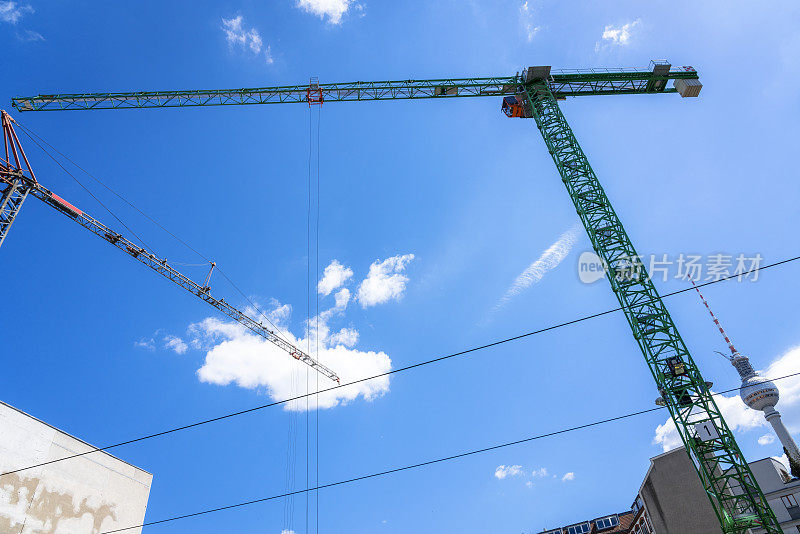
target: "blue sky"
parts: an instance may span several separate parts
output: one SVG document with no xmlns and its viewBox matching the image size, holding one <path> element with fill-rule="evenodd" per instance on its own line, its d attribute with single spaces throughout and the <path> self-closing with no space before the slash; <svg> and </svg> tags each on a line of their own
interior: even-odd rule
<svg viewBox="0 0 800 534">
<path fill-rule="evenodd" d="M 561 68 L 642 66 L 654 57 L 696 67 L 705 86 L 698 100 L 669 95 L 571 99 L 561 106 L 636 246 L 642 254 L 762 254 L 766 263 L 797 255 L 800 188 L 794 156 L 800 130 L 799 7 L 787 1 L 766 8 L 721 2 L 392 2 L 316 0 L 198 2 L 70 3 L 33 1 L 0 4 L 3 78 L 0 101 L 36 93 L 215 88 L 341 81 L 512 74 L 531 64 Z M 583 284 L 577 276 L 578 256 L 590 246 L 581 229 L 561 248 L 577 217 L 533 122 L 503 117 L 498 100 L 331 103 L 321 108 L 319 274 L 336 259 L 341 283 L 319 300 L 332 336 L 321 343 L 349 374 L 402 366 L 617 306 L 607 283 Z M 32 198 L 26 204 L 0 251 L 0 279 L 5 280 L 3 400 L 92 443 L 101 445 L 255 405 L 305 386 L 305 373 L 225 324 L 215 312 Z M 294 337 L 303 339 L 307 310 L 307 202 L 309 109 L 294 105 L 14 115 L 19 120 L 215 261 L 265 310 L 292 309 L 277 318 Z M 320 416 L 319 482 L 334 481 L 651 407 L 657 392 L 622 315 L 616 314 L 391 377 L 346 403 L 331 398 Z M 668 432 L 654 442 L 665 415 L 657 413 L 444 464 L 320 492 L 320 532 L 532 532 L 629 508 L 652 456 L 669 444 Z M 305 414 L 276 408 L 115 450 L 115 454 L 155 474 L 146 519 L 152 520 L 286 491 L 287 457 L 295 450 L 294 488 L 305 483 Z M 757 282 L 725 282 L 704 291 L 736 343 L 761 370 L 800 372 L 796 265 L 766 271 Z M 305 531 L 305 499 L 289 504 L 279 501 L 150 528 L 148 532 Z M 706 377 L 723 390 L 737 385 L 735 372 L 712 351 L 725 348 L 695 295 L 670 297 L 668 307 Z M 198 258 L 95 184 L 94 192 L 169 261 L 197 264 Z M 41 182 L 110 225 L 109 216 L 35 147 L 26 148 Z M 747 458 L 780 454 L 759 421 L 733 401 L 723 401 Z M 800 432 L 800 383 L 786 381 L 781 409 L 792 432 Z M 247 304 L 217 276 L 213 290 L 243 308 Z M 686 285 L 671 278 L 657 284 L 664 293 Z M 206 268 L 186 266 L 186 273 L 202 279 Z"/>
</svg>

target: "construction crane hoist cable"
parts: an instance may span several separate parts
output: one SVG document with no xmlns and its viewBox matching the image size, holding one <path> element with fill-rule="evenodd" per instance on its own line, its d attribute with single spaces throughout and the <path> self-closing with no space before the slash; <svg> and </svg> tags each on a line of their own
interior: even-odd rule
<svg viewBox="0 0 800 534">
<path fill-rule="evenodd" d="M 548 66 L 530 67 L 512 77 L 458 78 L 320 84 L 316 79 L 305 85 L 216 90 L 59 94 L 14 98 L 11 104 L 20 111 L 116 109 L 292 103 L 320 104 L 329 102 L 410 99 L 446 99 L 466 97 L 502 97 L 501 111 L 509 117 L 534 119 L 595 250 L 606 266 L 606 274 L 632 331 L 719 520 L 723 533 L 744 533 L 755 527 L 771 534 L 782 532 L 776 519 L 696 365 L 586 157 L 557 103 L 571 96 L 678 93 L 683 97 L 697 97 L 702 87 L 694 67 L 674 67 L 667 61 L 655 60 L 648 69 L 598 69 L 554 71 Z"/>
<path fill-rule="evenodd" d="M 287 341 L 277 333 L 244 313 L 224 300 L 211 295 L 210 280 L 215 264 L 213 262 L 203 285 L 197 283 L 171 266 L 167 260 L 136 244 L 65 200 L 38 182 L 13 127 L 13 119 L 2 110 L 2 124 L 5 154 L 5 159 L 0 162 L 0 247 L 3 242 L 14 219 L 27 196 L 32 195 L 135 259 L 216 308 L 223 313 L 333 381 L 339 383 L 339 379 L 335 372 L 320 363 Z"/>
</svg>

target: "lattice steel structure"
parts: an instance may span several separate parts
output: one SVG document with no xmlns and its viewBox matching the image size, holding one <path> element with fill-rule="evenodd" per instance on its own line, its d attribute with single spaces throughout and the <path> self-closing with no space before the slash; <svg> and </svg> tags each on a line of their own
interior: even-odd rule
<svg viewBox="0 0 800 534">
<path fill-rule="evenodd" d="M 533 116 L 595 250 L 605 265 L 607 276 L 686 448 L 718 516 L 723 532 L 746 532 L 749 528 L 760 527 L 771 533 L 782 533 L 777 521 L 709 390 L 637 253 L 547 84 L 543 81 L 522 87 Z"/>
<path fill-rule="evenodd" d="M 701 87 L 696 71 L 691 67 L 674 68 L 665 61 L 654 61 L 649 70 L 601 69 L 550 72 L 550 67 L 530 67 L 521 75 L 502 77 L 336 83 L 314 85 L 314 94 L 324 102 L 493 96 L 503 97 L 503 111 L 510 117 L 534 118 L 595 250 L 606 265 L 608 279 L 692 461 L 725 533 L 744 533 L 751 528 L 759 528 L 770 534 L 778 534 L 782 531 L 680 335 L 558 105 L 557 101 L 572 96 L 672 93 L 680 92 L 682 96 L 697 96 Z M 311 85 L 298 85 L 229 90 L 62 94 L 15 98 L 12 105 L 20 111 L 79 110 L 287 103 L 309 102 Z"/>
<path fill-rule="evenodd" d="M 3 111 L 0 118 L 2 124 L 5 158 L 0 163 L 0 173 L 13 169 L 17 171 L 14 175 L 3 176 L 4 179 L 0 180 L 0 246 L 1 246 L 16 216 L 19 212 L 30 190 L 29 181 L 36 180 L 24 153 L 19 148 L 19 141 L 11 125 L 11 118 Z M 26 180 L 23 172 L 26 172 L 30 180 Z"/>
<path fill-rule="evenodd" d="M 260 104 L 295 103 L 309 103 L 309 94 L 320 92 L 325 103 L 349 101 L 470 97 L 516 95 L 521 76 L 470 78 L 332 83 L 314 85 L 313 93 L 309 85 L 302 85 L 215 90 L 168 91 L 39 95 L 34 97 L 14 97 L 11 105 L 19 111 L 39 111 L 177 107 Z M 698 78 L 697 73 L 689 66 L 655 75 L 649 70 L 595 69 L 583 71 L 568 71 L 552 74 L 549 84 L 554 95 L 559 99 L 571 96 L 676 92 L 675 88 L 666 87 L 669 80 Z"/>
</svg>

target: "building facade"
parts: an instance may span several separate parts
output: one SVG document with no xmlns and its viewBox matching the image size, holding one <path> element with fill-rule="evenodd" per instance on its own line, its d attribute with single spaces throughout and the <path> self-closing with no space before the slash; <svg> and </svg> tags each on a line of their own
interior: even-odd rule
<svg viewBox="0 0 800 534">
<path fill-rule="evenodd" d="M 685 534 L 706 534 L 720 532 L 719 522 L 699 480 L 697 473 L 687 453 L 682 447 L 655 457 L 650 459 L 650 465 L 638 492 L 637 497 L 648 513 L 654 534 L 678 533 Z"/>
<path fill-rule="evenodd" d="M 617 513 L 556 528 L 544 530 L 542 534 L 628 534 L 632 528 L 643 515 L 632 510 L 619 513 Z"/>
<path fill-rule="evenodd" d="M 601 533 L 624 534 L 715 534 L 721 531 L 718 520 L 698 478 L 696 471 L 684 449 L 678 448 L 650 459 L 650 465 L 629 512 L 614 514 L 605 518 L 617 517 L 614 527 L 599 518 L 543 531 L 543 534 L 590 534 Z M 800 479 L 794 479 L 781 462 L 774 458 L 766 458 L 749 463 L 752 472 L 782 528 L 785 534 L 800 534 Z M 762 534 L 764 530 L 754 529 L 752 534 Z"/>
<path fill-rule="evenodd" d="M 710 504 L 704 494 L 696 473 L 684 449 L 678 448 L 651 459 L 651 466 L 640 489 L 639 495 L 652 520 L 655 534 L 703 534 L 720 531 L 718 521 Z M 800 479 L 793 479 L 783 464 L 775 458 L 767 458 L 749 463 L 750 469 L 768 501 L 785 534 L 800 534 Z M 764 530 L 754 529 L 752 534 L 760 534 Z"/>
<path fill-rule="evenodd" d="M 800 479 L 792 479 L 785 466 L 774 458 L 767 458 L 749 464 L 752 471 L 785 533 L 798 534 L 800 530 Z M 753 534 L 760 534 L 763 530 L 756 530 Z"/>
<path fill-rule="evenodd" d="M 0 476 L 0 533 L 29 534 L 98 534 L 105 531 L 137 525 L 143 523 L 152 480 L 152 475 L 105 452 L 96 452 L 84 456 Z M 92 446 L 33 417 L 0 401 L 0 472 L 4 473 L 92 450 Z M 131 529 L 126 532 L 139 533 L 142 529 Z"/>
</svg>

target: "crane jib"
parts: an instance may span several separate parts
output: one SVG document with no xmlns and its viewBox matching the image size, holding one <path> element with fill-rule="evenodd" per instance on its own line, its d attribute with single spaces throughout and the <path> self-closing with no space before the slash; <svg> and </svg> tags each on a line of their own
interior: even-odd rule
<svg viewBox="0 0 800 534">
<path fill-rule="evenodd" d="M 516 94 L 524 81 L 521 75 L 500 77 L 449 78 L 418 80 L 397 80 L 337 83 L 315 83 L 286 86 L 209 90 L 42 94 L 36 96 L 12 98 L 12 106 L 20 111 L 42 111 L 176 107 L 294 103 L 323 103 L 353 101 L 500 96 Z M 562 99 L 571 96 L 660 93 L 677 92 L 676 87 L 668 87 L 668 81 L 697 80 L 699 76 L 692 67 L 670 67 L 667 71 L 626 69 L 598 69 L 553 71 L 546 80 L 556 99 Z"/>
</svg>

